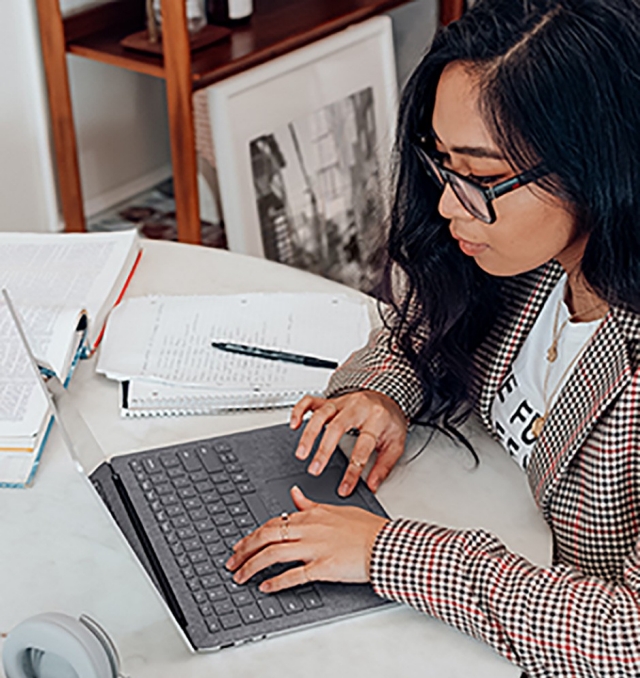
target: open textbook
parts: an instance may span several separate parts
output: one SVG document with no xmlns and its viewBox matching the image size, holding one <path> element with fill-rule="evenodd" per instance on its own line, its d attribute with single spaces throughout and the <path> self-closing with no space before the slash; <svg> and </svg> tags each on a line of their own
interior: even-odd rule
<svg viewBox="0 0 640 678">
<path fill-rule="evenodd" d="M 366 342 L 370 328 L 368 307 L 365 303 L 342 294 L 253 293 L 236 295 L 133 298 L 120 305 L 110 317 L 96 370 L 122 383 L 121 410 L 127 416 L 212 413 L 220 410 L 264 408 L 292 405 L 305 393 L 320 393 L 325 387 L 331 374 L 331 370 L 223 352 L 212 347 L 212 341 L 227 341 L 265 348 L 270 348 L 342 362 L 355 350 Z"/>
<path fill-rule="evenodd" d="M 63 234 L 0 233 L 0 287 L 7 290 L 19 316 L 32 350 L 41 368 L 54 372 L 63 383 L 69 379 L 76 359 L 92 353 L 98 343 L 107 314 L 123 292 L 141 253 L 135 230 L 116 233 Z M 0 298 L 0 486 L 22 486 L 31 482 L 49 429 L 51 419 L 47 403 L 36 381 L 8 310 Z"/>
</svg>

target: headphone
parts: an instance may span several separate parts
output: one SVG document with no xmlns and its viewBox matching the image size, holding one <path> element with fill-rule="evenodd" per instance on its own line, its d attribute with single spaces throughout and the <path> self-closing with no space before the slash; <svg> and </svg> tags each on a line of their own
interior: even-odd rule
<svg viewBox="0 0 640 678">
<path fill-rule="evenodd" d="M 116 647 L 107 633 L 96 621 L 85 615 L 76 619 L 65 614 L 49 612 L 37 615 L 22 622 L 9 633 L 4 644 L 2 660 L 6 678 L 127 678 L 120 673 L 120 661 Z"/>
</svg>

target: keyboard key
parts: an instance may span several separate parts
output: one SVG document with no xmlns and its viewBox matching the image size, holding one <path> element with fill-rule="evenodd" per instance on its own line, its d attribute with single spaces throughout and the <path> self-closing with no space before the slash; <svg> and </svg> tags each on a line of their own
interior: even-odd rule
<svg viewBox="0 0 640 678">
<path fill-rule="evenodd" d="M 173 488 L 171 484 L 167 482 L 162 484 L 158 484 L 155 488 L 155 489 L 159 496 L 170 494 L 168 493 L 173 493 Z"/>
<path fill-rule="evenodd" d="M 153 485 L 152 480 L 148 479 L 139 484 L 143 492 L 147 492 L 153 489 Z"/>
<path fill-rule="evenodd" d="M 138 481 L 139 482 L 143 482 L 146 478 L 147 480 L 147 474 L 142 471 L 137 471 L 136 473 L 135 471 L 135 476 Z"/>
<path fill-rule="evenodd" d="M 195 592 L 201 590 L 201 585 L 198 579 L 194 578 L 187 581 L 187 585 L 192 592 Z"/>
<path fill-rule="evenodd" d="M 187 476 L 183 474 L 183 475 L 172 480 L 174 488 L 179 489 L 186 487 L 191 487 L 191 480 Z"/>
<path fill-rule="evenodd" d="M 164 506 L 167 506 L 178 503 L 179 500 L 176 494 L 172 492 L 173 493 L 166 494 L 161 497 L 161 500 Z"/>
<path fill-rule="evenodd" d="M 192 539 L 196 537 L 195 530 L 190 526 L 182 528 L 177 530 L 177 535 L 181 540 Z"/>
<path fill-rule="evenodd" d="M 249 590 L 245 589 L 245 590 L 239 592 L 232 595 L 232 599 L 236 607 L 240 607 L 254 603 L 254 599 Z"/>
<path fill-rule="evenodd" d="M 258 599 L 257 604 L 265 618 L 268 619 L 274 618 L 282 616 L 283 612 L 282 607 L 277 599 L 272 596 Z"/>
<path fill-rule="evenodd" d="M 243 469 L 241 465 L 237 463 L 230 463 L 225 465 L 225 469 L 229 474 L 238 473 L 242 473 Z"/>
<path fill-rule="evenodd" d="M 219 601 L 213 603 L 214 608 L 217 615 L 222 616 L 234 612 L 235 608 L 231 600 L 227 599 Z"/>
<path fill-rule="evenodd" d="M 222 457 L 224 453 L 231 453 L 232 447 L 228 442 L 224 441 L 215 441 L 212 445 L 213 449 Z"/>
<path fill-rule="evenodd" d="M 193 497 L 188 499 L 185 499 L 183 503 L 185 508 L 190 511 L 201 508 L 203 506 L 201 500 L 197 497 Z"/>
<path fill-rule="evenodd" d="M 183 554 L 176 558 L 176 562 L 180 568 L 184 568 L 189 566 L 190 562 L 186 554 Z"/>
<path fill-rule="evenodd" d="M 202 615 L 206 617 L 209 616 L 213 615 L 213 606 L 208 603 L 206 603 L 199 606 L 200 611 Z"/>
<path fill-rule="evenodd" d="M 218 586 L 211 588 L 207 591 L 208 599 L 212 602 L 216 602 L 228 599 L 227 594 L 225 590 L 222 586 Z"/>
<path fill-rule="evenodd" d="M 143 466 L 145 471 L 150 474 L 158 473 L 162 471 L 162 468 L 154 458 L 148 457 L 143 460 Z"/>
<path fill-rule="evenodd" d="M 143 471 L 143 465 L 141 461 L 137 459 L 134 459 L 129 462 L 130 469 L 131 468 L 134 472 L 138 472 Z"/>
<path fill-rule="evenodd" d="M 226 452 L 228 453 L 223 453 L 219 455 L 220 459 L 220 461 L 224 464 L 232 463 L 237 461 L 237 458 L 235 454 L 231 452 Z"/>
<path fill-rule="evenodd" d="M 198 591 L 193 594 L 193 597 L 196 603 L 201 604 L 208 602 L 208 597 L 206 592 L 204 591 Z"/>
<path fill-rule="evenodd" d="M 211 476 L 211 480 L 215 483 L 218 484 L 222 483 L 229 482 L 229 478 L 228 474 L 223 471 L 216 473 Z"/>
<path fill-rule="evenodd" d="M 232 519 L 228 512 L 220 513 L 212 515 L 213 522 L 218 527 L 232 523 Z"/>
<path fill-rule="evenodd" d="M 151 490 L 146 492 L 145 491 L 144 495 L 148 502 L 150 503 L 154 501 L 158 498 L 158 495 L 155 490 Z"/>
<path fill-rule="evenodd" d="M 172 519 L 172 523 L 175 528 L 178 529 L 190 526 L 190 523 L 187 517 L 182 515 Z"/>
<path fill-rule="evenodd" d="M 233 473 L 231 476 L 231 480 L 236 484 L 243 483 L 247 483 L 249 482 L 249 478 L 246 473 L 242 472 L 236 472 L 238 473 Z"/>
<path fill-rule="evenodd" d="M 221 537 L 226 538 L 237 537 L 239 534 L 238 530 L 235 525 L 231 524 L 220 527 L 220 530 L 219 530 Z"/>
<path fill-rule="evenodd" d="M 166 541 L 171 545 L 176 543 L 178 542 L 178 538 L 175 532 L 174 531 L 170 531 L 165 534 Z"/>
<path fill-rule="evenodd" d="M 246 527 L 253 528 L 257 525 L 253 518 L 249 516 L 241 516 L 235 519 L 235 524 L 240 528 Z"/>
<path fill-rule="evenodd" d="M 167 474 L 170 478 L 175 479 L 185 476 L 185 472 L 182 466 L 178 466 L 167 469 Z"/>
<path fill-rule="evenodd" d="M 166 511 L 167 515 L 171 518 L 175 517 L 184 513 L 184 508 L 179 504 L 174 504 L 166 507 Z"/>
<path fill-rule="evenodd" d="M 198 576 L 203 576 L 211 574 L 215 572 L 215 570 L 211 562 L 207 561 L 202 563 L 195 565 L 195 571 Z"/>
<path fill-rule="evenodd" d="M 217 487 L 218 492 L 222 495 L 230 493 L 235 492 L 235 488 L 233 484 L 230 482 L 223 482 L 225 483 L 220 483 Z"/>
<path fill-rule="evenodd" d="M 208 473 L 212 474 L 221 471 L 223 468 L 217 453 L 211 449 L 205 446 L 199 446 L 198 453 L 199 457 Z"/>
<path fill-rule="evenodd" d="M 232 537 L 228 537 L 223 539 L 224 542 L 230 551 L 232 550 L 235 545 L 240 539 L 241 538 L 239 534 L 236 535 Z"/>
<path fill-rule="evenodd" d="M 165 468 L 173 468 L 178 467 L 180 463 L 177 457 L 174 453 L 165 453 L 160 456 L 160 461 Z"/>
<path fill-rule="evenodd" d="M 228 494 L 225 494 L 222 498 L 223 502 L 228 506 L 230 505 L 241 504 L 243 500 L 238 493 L 234 491 Z"/>
<path fill-rule="evenodd" d="M 216 633 L 220 631 L 221 627 L 217 619 L 212 617 L 211 617 L 206 620 L 207 627 L 211 633 Z"/>
<path fill-rule="evenodd" d="M 197 483 L 208 480 L 208 476 L 206 471 L 202 470 L 190 473 L 190 478 L 193 483 Z"/>
<path fill-rule="evenodd" d="M 247 482 L 243 483 L 237 485 L 237 489 L 240 494 L 245 495 L 256 492 L 255 486 L 251 483 Z"/>
<path fill-rule="evenodd" d="M 187 499 L 191 498 L 196 497 L 196 492 L 194 488 L 190 486 L 182 488 L 178 489 L 178 496 L 182 499 Z"/>
<path fill-rule="evenodd" d="M 187 539 L 182 542 L 184 549 L 188 552 L 195 551 L 201 549 L 202 545 L 199 539 L 197 538 Z"/>
<path fill-rule="evenodd" d="M 212 558 L 214 564 L 218 571 L 223 571 L 226 569 L 225 565 L 227 560 L 229 556 L 225 553 L 226 554 L 216 556 Z"/>
<path fill-rule="evenodd" d="M 196 576 L 194 569 L 191 565 L 186 566 L 188 567 L 181 568 L 181 571 L 185 580 L 187 580 L 191 579 L 195 576 Z"/>
<path fill-rule="evenodd" d="M 219 542 L 213 544 L 209 544 L 206 549 L 210 556 L 215 556 L 221 555 L 227 553 L 227 546 L 221 541 L 217 541 Z"/>
<path fill-rule="evenodd" d="M 258 607 L 255 603 L 240 608 L 239 612 L 242 619 L 246 624 L 256 623 L 262 620 L 263 616 Z"/>
<path fill-rule="evenodd" d="M 173 530 L 173 526 L 171 522 L 167 521 L 160 523 L 159 526 L 163 533 L 167 534 L 168 533 Z"/>
<path fill-rule="evenodd" d="M 186 448 L 178 451 L 178 456 L 184 468 L 188 472 L 192 472 L 200 470 L 203 467 L 200 458 L 192 448 Z"/>
<path fill-rule="evenodd" d="M 302 602 L 293 594 L 289 593 L 276 594 L 278 595 L 279 602 L 280 602 L 284 610 L 288 614 L 292 614 L 300 612 L 304 610 L 304 606 Z"/>
<path fill-rule="evenodd" d="M 208 544 L 207 545 L 219 542 L 220 541 L 220 537 L 216 530 L 212 529 L 211 531 L 205 532 L 200 533 L 200 538 L 204 544 Z"/>
<path fill-rule="evenodd" d="M 197 491 L 200 495 L 214 489 L 213 484 L 207 480 L 202 482 L 196 482 L 195 487 Z"/>
<path fill-rule="evenodd" d="M 214 526 L 213 525 L 212 521 L 207 518 L 201 520 L 195 520 L 194 525 L 195 529 L 199 532 L 204 532 L 212 530 Z M 193 519 L 193 514 L 192 517 Z"/>
<path fill-rule="evenodd" d="M 218 575 L 214 573 L 200 578 L 200 582 L 203 588 L 207 589 L 211 589 L 215 587 L 220 585 L 220 579 Z"/>
<path fill-rule="evenodd" d="M 193 551 L 188 553 L 188 557 L 193 564 L 196 564 L 208 560 L 206 553 L 202 550 Z"/>
<path fill-rule="evenodd" d="M 239 584 L 234 581 L 226 581 L 224 585 L 227 591 L 232 594 L 235 593 L 246 590 L 246 585 Z"/>
<path fill-rule="evenodd" d="M 167 521 L 168 517 L 169 517 L 166 512 L 167 511 L 161 510 L 155 512 L 156 519 L 161 522 L 163 522 Z"/>
<path fill-rule="evenodd" d="M 228 507 L 229 513 L 233 516 L 239 516 L 244 515 L 248 513 L 248 509 L 242 504 L 236 504 Z"/>
<path fill-rule="evenodd" d="M 195 510 L 190 510 L 189 514 L 191 519 L 193 523 L 207 519 L 208 521 L 208 513 L 204 507 L 200 507 Z"/>
<path fill-rule="evenodd" d="M 220 513 L 226 511 L 226 504 L 221 501 L 215 501 L 215 502 L 208 504 L 208 508 L 209 512 L 213 514 Z"/>
<path fill-rule="evenodd" d="M 237 612 L 234 611 L 229 614 L 224 615 L 219 620 L 222 626 L 225 630 L 237 627 L 242 625 L 242 622 Z"/>
<path fill-rule="evenodd" d="M 161 484 L 168 482 L 168 477 L 164 471 L 161 471 L 150 476 L 151 482 L 156 485 Z"/>
<path fill-rule="evenodd" d="M 206 504 L 210 504 L 215 502 L 220 499 L 220 495 L 216 490 L 212 490 L 201 495 L 201 500 Z"/>
<path fill-rule="evenodd" d="M 308 592 L 302 592 L 298 595 L 302 601 L 305 608 L 308 609 L 313 609 L 318 608 L 323 606 L 323 603 L 319 595 L 315 592 L 310 591 Z"/>
<path fill-rule="evenodd" d="M 175 543 L 170 546 L 172 553 L 176 556 L 178 556 L 184 553 L 184 548 L 180 542 L 176 542 L 178 543 Z"/>
</svg>

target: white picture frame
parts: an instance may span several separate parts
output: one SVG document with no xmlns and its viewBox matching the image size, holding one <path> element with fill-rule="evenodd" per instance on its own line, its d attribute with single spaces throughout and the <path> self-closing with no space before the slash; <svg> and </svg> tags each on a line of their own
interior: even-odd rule
<svg viewBox="0 0 640 678">
<path fill-rule="evenodd" d="M 315 266 L 288 260 L 281 252 L 283 245 L 266 225 L 265 195 L 262 191 L 259 167 L 264 167 L 264 157 L 273 158 L 273 145 L 283 160 L 276 179 L 270 169 L 264 171 L 271 179 L 270 187 L 277 180 L 282 182 L 286 209 L 279 203 L 280 216 L 291 213 L 287 233 L 295 229 L 296 243 L 310 242 L 310 232 L 324 242 L 313 245 L 323 251 L 310 257 L 316 262 L 329 251 L 346 248 L 353 260 L 353 251 L 362 254 L 362 243 L 372 242 L 371 234 L 360 234 L 360 250 L 352 233 L 362 227 L 377 229 L 383 242 L 390 155 L 394 137 L 398 96 L 391 24 L 389 16 L 378 16 L 206 88 L 223 217 L 229 249 L 236 252 L 273 259 L 312 270 Z M 329 272 L 328 276 L 362 289 L 373 286 L 362 275 L 343 267 L 339 274 Z M 326 170 L 329 163 L 335 165 L 335 175 L 342 184 L 340 189 L 330 188 L 330 199 L 318 187 L 336 179 Z M 361 215 L 349 201 L 355 201 L 367 214 Z M 319 156 L 332 154 L 335 160 L 318 160 Z M 343 143 L 336 140 L 338 128 L 340 139 L 348 139 Z"/>
</svg>

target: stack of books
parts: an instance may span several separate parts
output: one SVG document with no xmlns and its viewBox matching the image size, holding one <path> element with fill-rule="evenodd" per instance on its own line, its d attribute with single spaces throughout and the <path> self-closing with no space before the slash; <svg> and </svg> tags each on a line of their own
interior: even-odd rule
<svg viewBox="0 0 640 678">
<path fill-rule="evenodd" d="M 101 339 L 107 314 L 122 296 L 139 260 L 141 252 L 136 232 L 132 230 L 117 233 L 61 234 L 0 233 L 0 287 L 7 290 L 25 329 L 30 346 L 44 374 L 53 373 L 66 385 L 78 360 L 92 355 Z M 31 484 L 51 426 L 52 418 L 47 402 L 29 365 L 28 357 L 8 310 L 0 299 L 0 487 L 24 487 Z"/>
</svg>

